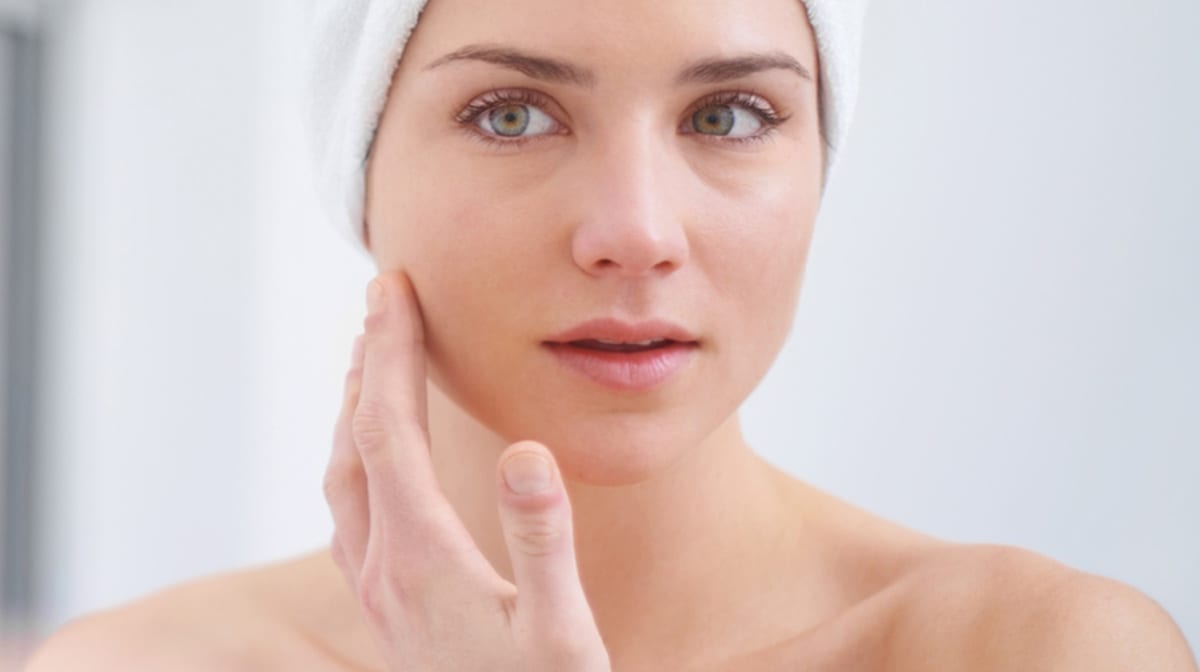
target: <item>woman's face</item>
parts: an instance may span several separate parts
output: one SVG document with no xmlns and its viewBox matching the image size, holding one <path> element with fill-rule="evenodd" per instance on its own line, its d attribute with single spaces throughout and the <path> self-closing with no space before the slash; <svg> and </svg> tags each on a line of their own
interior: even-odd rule
<svg viewBox="0 0 1200 672">
<path fill-rule="evenodd" d="M 430 380 L 465 410 L 508 441 L 533 438 L 552 448 L 566 477 L 600 485 L 639 481 L 677 461 L 727 421 L 765 374 L 790 331 L 819 202 L 822 177 L 816 46 L 800 0 L 524 0 L 496 4 L 468 0 L 430 0 L 402 55 L 368 165 L 366 213 L 372 255 L 381 270 L 403 268 L 413 279 L 425 322 Z M 698 344 L 684 369 L 653 389 L 635 391 L 609 389 L 564 366 L 544 342 L 585 320 L 604 317 L 636 322 L 657 319 L 677 323 L 696 336 Z M 501 47 L 564 62 L 585 73 L 575 78 L 549 67 L 510 68 L 476 59 L 442 59 L 471 44 Z M 790 68 L 691 67 L 700 61 L 759 53 L 794 59 L 811 77 Z"/>
</svg>

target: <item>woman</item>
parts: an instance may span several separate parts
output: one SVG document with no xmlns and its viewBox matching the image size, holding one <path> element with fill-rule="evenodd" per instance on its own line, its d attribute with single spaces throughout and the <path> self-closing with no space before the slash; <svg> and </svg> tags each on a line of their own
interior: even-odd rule
<svg viewBox="0 0 1200 672">
<path fill-rule="evenodd" d="M 292 562 L 199 581 L 72 624 L 52 639 L 30 669 L 526 670 L 530 671 L 759 670 L 1197 669 L 1177 628 L 1151 600 L 1123 584 L 1082 573 L 1021 549 L 949 543 L 878 518 L 784 473 L 755 455 L 740 433 L 737 410 L 776 358 L 792 323 L 822 191 L 849 113 L 846 71 L 829 63 L 848 54 L 837 0 L 673 0 L 638 2 L 432 0 L 402 50 L 364 169 L 349 152 L 347 216 L 380 272 L 352 359 L 325 489 L 337 528 L 329 549 Z M 366 38 L 325 56 L 329 65 L 389 62 L 393 50 Z M 381 3 L 344 2 L 331 18 L 366 27 Z M 694 62 L 750 53 L 772 55 L 754 66 Z M 329 127 L 368 137 L 373 127 L 335 115 Z M 350 67 L 347 82 L 371 67 Z"/>
</svg>

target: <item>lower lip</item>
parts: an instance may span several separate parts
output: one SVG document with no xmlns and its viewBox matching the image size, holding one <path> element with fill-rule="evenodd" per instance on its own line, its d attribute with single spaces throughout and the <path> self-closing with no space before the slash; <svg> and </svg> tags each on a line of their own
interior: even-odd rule
<svg viewBox="0 0 1200 672">
<path fill-rule="evenodd" d="M 695 342 L 685 343 L 674 343 L 665 347 L 630 353 L 613 352 L 579 347 L 560 343 L 549 343 L 545 344 L 561 363 L 607 388 L 624 391 L 645 391 L 660 385 L 687 366 L 699 345 Z"/>
</svg>

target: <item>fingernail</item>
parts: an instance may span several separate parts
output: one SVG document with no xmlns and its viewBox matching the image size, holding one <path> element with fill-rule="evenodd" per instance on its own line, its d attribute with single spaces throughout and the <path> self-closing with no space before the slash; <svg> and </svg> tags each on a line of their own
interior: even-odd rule
<svg viewBox="0 0 1200 672">
<path fill-rule="evenodd" d="M 360 333 L 355 339 L 352 350 L 352 358 L 351 365 L 352 367 L 357 365 L 362 361 L 363 355 L 363 337 Z"/>
<path fill-rule="evenodd" d="M 546 459 L 540 456 L 528 453 L 524 453 L 507 460 L 503 466 L 503 476 L 509 488 L 516 494 L 535 494 L 548 491 L 551 485 L 551 465 Z"/>
<path fill-rule="evenodd" d="M 376 313 L 380 312 L 383 306 L 384 289 L 379 280 L 375 279 L 368 284 L 367 295 L 367 302 L 369 313 Z"/>
</svg>

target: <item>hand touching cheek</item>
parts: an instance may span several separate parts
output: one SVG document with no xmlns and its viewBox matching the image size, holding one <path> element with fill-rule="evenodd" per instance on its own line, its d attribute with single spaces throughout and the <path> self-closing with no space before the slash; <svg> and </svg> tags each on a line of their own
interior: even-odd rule
<svg viewBox="0 0 1200 672">
<path fill-rule="evenodd" d="M 399 271 L 380 274 L 368 287 L 369 312 L 355 346 L 325 481 L 325 494 L 336 524 L 330 551 L 356 595 L 382 656 L 392 671 L 609 672 L 610 662 L 581 585 L 575 557 L 570 505 L 552 454 L 541 444 L 525 440 L 509 446 L 499 458 L 496 481 L 501 522 L 512 562 L 515 586 L 491 568 L 440 489 L 433 472 L 427 423 L 423 326 L 418 300 L 408 276 Z"/>
</svg>

